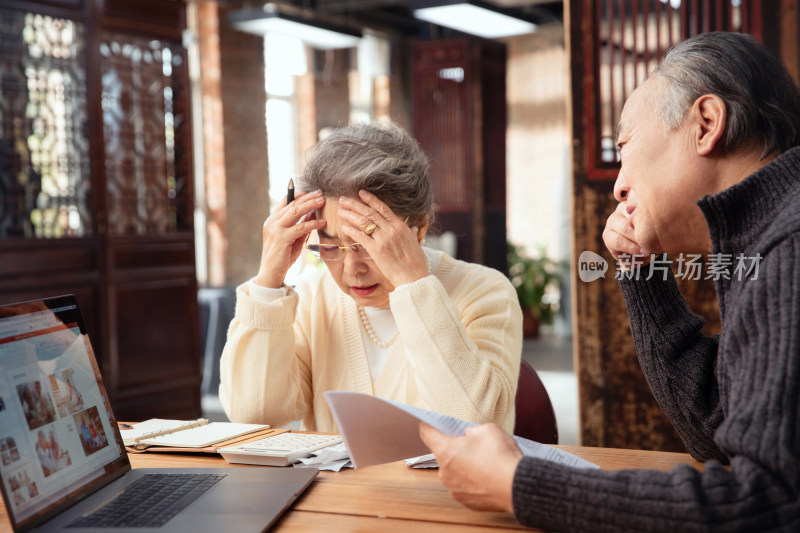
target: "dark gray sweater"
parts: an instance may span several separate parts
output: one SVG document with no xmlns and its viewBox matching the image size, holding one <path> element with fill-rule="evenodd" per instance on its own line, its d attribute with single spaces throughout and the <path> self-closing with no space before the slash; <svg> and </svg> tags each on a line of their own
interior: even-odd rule
<svg viewBox="0 0 800 533">
<path fill-rule="evenodd" d="M 513 487 L 514 513 L 521 524 L 559 531 L 640 531 L 644 532 L 725 531 L 800 531 L 800 147 L 791 149 L 735 186 L 698 202 L 707 220 L 714 252 L 749 258 L 760 254 L 757 280 L 729 271 L 730 279 L 716 282 L 723 333 L 711 339 L 700 333 L 704 320 L 690 312 L 673 277 L 620 281 L 640 365 L 657 400 L 694 457 L 707 462 L 702 473 L 684 464 L 668 472 L 647 470 L 602 471 L 573 469 L 525 457 L 516 470 Z M 731 463 L 727 470 L 720 462 Z"/>
</svg>

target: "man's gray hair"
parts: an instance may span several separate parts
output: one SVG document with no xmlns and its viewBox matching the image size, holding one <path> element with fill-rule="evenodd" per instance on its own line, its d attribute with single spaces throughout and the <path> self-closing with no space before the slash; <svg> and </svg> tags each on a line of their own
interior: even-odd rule
<svg viewBox="0 0 800 533">
<path fill-rule="evenodd" d="M 729 32 L 712 32 L 697 35 L 675 45 L 654 70 L 652 76 L 665 78 L 668 82 L 661 84 L 660 102 L 656 113 L 667 129 L 675 129 L 683 124 L 687 111 L 698 97 L 708 94 L 718 95 L 725 103 L 727 112 L 727 123 L 721 142 L 722 153 L 730 153 L 743 146 L 761 151 L 761 158 L 780 153 L 800 144 L 800 92 L 782 62 L 765 47 L 749 35 Z"/>
<path fill-rule="evenodd" d="M 408 218 L 409 226 L 423 223 L 424 215 L 429 215 L 429 222 L 433 220 L 433 194 L 429 174 L 429 161 L 414 137 L 401 127 L 391 122 L 370 123 L 359 123 L 336 130 L 312 148 L 303 174 L 298 180 L 300 188 L 306 191 L 321 190 L 324 196 L 331 198 L 342 196 L 358 197 L 358 191 L 362 189 L 369 191 L 389 206 L 400 219 Z"/>
</svg>

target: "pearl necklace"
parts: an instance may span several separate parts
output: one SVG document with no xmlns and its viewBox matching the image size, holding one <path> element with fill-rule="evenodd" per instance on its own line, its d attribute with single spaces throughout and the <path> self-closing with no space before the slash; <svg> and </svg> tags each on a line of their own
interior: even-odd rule
<svg viewBox="0 0 800 533">
<path fill-rule="evenodd" d="M 385 341 L 381 340 L 375 332 L 363 307 L 358 307 L 362 324 L 368 336 L 373 343 L 379 347 L 385 349 L 391 346 L 396 340 L 400 330 L 395 331 L 391 338 Z"/>
<path fill-rule="evenodd" d="M 396 330 L 394 334 L 386 341 L 380 339 L 374 330 L 363 307 L 359 306 L 359 313 L 362 324 L 369 338 L 374 344 L 383 349 L 390 347 L 396 340 L 400 330 Z M 432 269 L 430 259 L 427 253 L 423 250 L 424 255 L 428 272 L 431 273 Z"/>
</svg>

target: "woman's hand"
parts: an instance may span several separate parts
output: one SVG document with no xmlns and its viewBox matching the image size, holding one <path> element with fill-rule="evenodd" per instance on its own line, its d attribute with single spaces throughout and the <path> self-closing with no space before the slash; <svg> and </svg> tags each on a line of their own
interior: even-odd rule
<svg viewBox="0 0 800 533">
<path fill-rule="evenodd" d="M 262 232 L 263 238 L 262 253 L 259 271 L 254 281 L 259 285 L 272 288 L 281 288 L 287 271 L 299 256 L 306 238 L 311 231 L 324 228 L 327 223 L 323 220 L 316 220 L 314 210 L 324 207 L 325 201 L 320 190 L 310 193 L 301 193 L 287 207 L 285 197 L 281 206 L 268 217 L 263 226 Z"/>
<path fill-rule="evenodd" d="M 339 197 L 339 216 L 346 222 L 342 226 L 343 233 L 364 246 L 385 278 L 395 287 L 416 281 L 429 275 L 425 255 L 418 240 L 419 227 L 407 227 L 404 221 L 397 217 L 388 206 L 371 193 L 361 189 L 359 196 L 364 203 L 348 197 Z"/>
</svg>

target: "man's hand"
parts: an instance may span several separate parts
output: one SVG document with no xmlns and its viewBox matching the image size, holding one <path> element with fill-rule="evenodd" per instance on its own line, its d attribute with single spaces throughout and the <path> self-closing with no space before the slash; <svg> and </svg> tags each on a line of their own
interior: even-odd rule
<svg viewBox="0 0 800 533">
<path fill-rule="evenodd" d="M 642 249 L 635 240 L 634 229 L 630 222 L 630 218 L 626 211 L 627 207 L 625 203 L 620 202 L 612 215 L 608 219 L 602 235 L 605 245 L 616 260 L 622 254 L 633 256 L 649 255 L 648 251 Z"/>
<path fill-rule="evenodd" d="M 442 433 L 425 423 L 420 423 L 420 437 L 435 455 L 439 465 L 439 478 L 448 489 L 452 497 L 471 509 L 486 511 L 504 511 L 513 512 L 512 495 L 513 478 L 517 465 L 523 454 L 512 437 L 495 424 L 489 424 L 468 428 L 463 437 L 453 437 Z"/>
<path fill-rule="evenodd" d="M 650 263 L 650 252 L 642 248 L 635 240 L 634 229 L 630 222 L 630 217 L 627 213 L 627 206 L 625 202 L 621 202 L 609 218 L 603 232 L 602 237 L 606 246 L 614 258 L 624 265 L 630 262 L 630 256 L 642 257 L 635 263 L 638 265 L 644 265 Z"/>
</svg>

